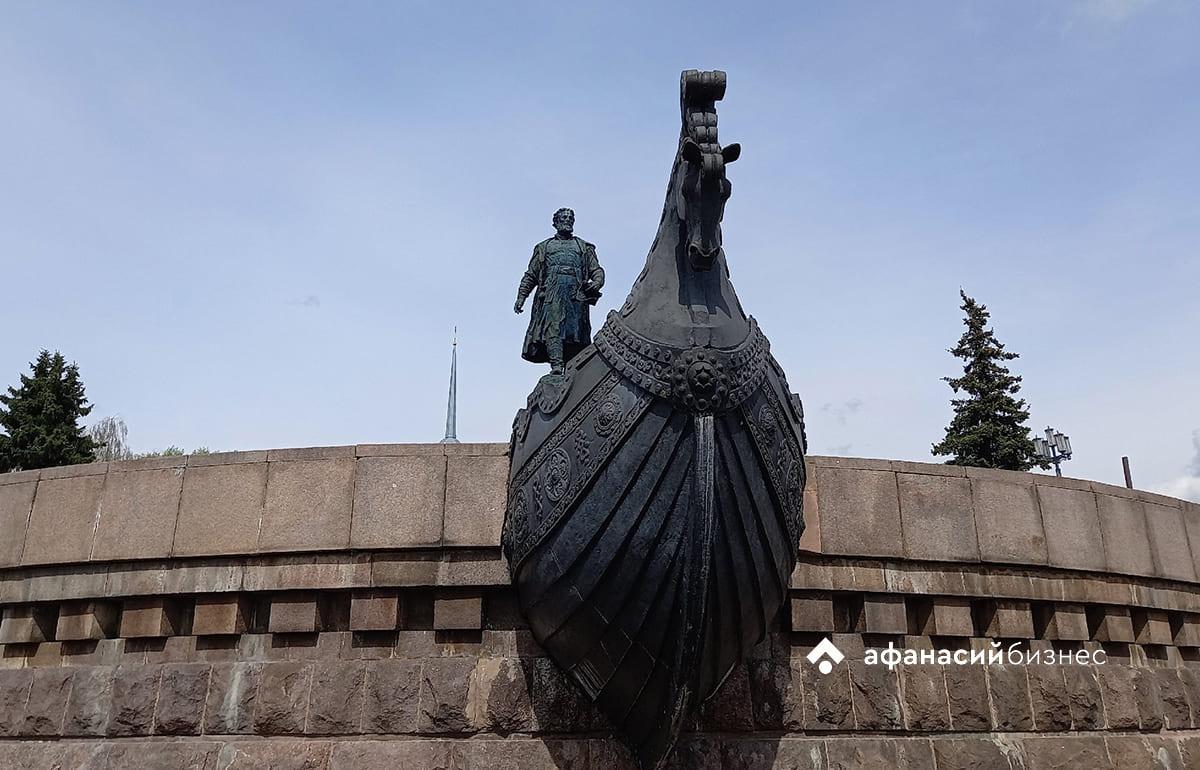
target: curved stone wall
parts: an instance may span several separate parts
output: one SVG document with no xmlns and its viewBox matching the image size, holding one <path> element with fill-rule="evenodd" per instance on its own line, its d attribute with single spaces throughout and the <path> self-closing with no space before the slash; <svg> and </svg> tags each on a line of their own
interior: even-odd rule
<svg viewBox="0 0 1200 770">
<path fill-rule="evenodd" d="M 0 475 L 0 767 L 625 767 L 624 753 L 533 642 L 517 613 L 498 546 L 507 469 L 504 444 L 308 448 L 133 461 Z M 788 611 L 692 726 L 678 755 L 682 767 L 1200 767 L 1200 505 L 1075 479 L 895 461 L 812 457 L 805 505 L 808 524 Z M 1056 665 L 942 665 L 936 654 L 997 647 L 1056 656 Z M 829 676 L 819 675 L 803 656 L 826 635 L 848 656 Z M 927 656 L 895 667 L 864 665 L 864 650 L 890 645 Z M 1102 653 L 1105 664 L 1063 665 L 1066 656 Z"/>
</svg>

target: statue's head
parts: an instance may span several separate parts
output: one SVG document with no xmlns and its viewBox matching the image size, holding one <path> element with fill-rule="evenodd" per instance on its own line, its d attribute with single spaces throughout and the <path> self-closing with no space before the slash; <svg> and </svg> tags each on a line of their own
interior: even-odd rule
<svg viewBox="0 0 1200 770">
<path fill-rule="evenodd" d="M 557 210 L 553 216 L 553 226 L 558 233 L 565 235 L 570 235 L 573 231 L 575 217 L 572 209 L 563 207 Z"/>
<path fill-rule="evenodd" d="M 690 137 L 685 137 L 681 144 L 680 153 L 683 164 L 676 205 L 680 219 L 684 222 L 687 235 L 686 247 L 691 266 L 696 270 L 707 270 L 712 267 L 721 248 L 720 223 L 723 217 L 724 206 L 731 193 L 731 185 L 726 177 L 725 166 L 735 161 L 740 156 L 740 145 L 735 143 L 720 149 L 715 143 L 702 145 Z"/>
</svg>

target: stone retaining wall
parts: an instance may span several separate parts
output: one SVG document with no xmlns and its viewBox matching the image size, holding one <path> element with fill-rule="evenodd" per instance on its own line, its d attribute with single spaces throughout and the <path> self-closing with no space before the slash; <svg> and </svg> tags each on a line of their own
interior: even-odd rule
<svg viewBox="0 0 1200 770">
<path fill-rule="evenodd" d="M 535 645 L 517 611 L 498 546 L 507 464 L 503 445 L 371 445 L 266 451 L 105 464 L 0 475 L 0 767 L 259 767 L 457 767 L 628 768 L 628 756 Z M 1200 505 L 1079 480 L 904 462 L 811 457 L 803 549 L 788 607 L 749 664 L 737 670 L 684 738 L 679 767 L 786 768 L 869 767 L 1200 767 Z M 928 652 L 1009 647 L 1040 653 L 1104 652 L 1105 665 L 865 666 L 863 650 L 887 645 Z M 848 658 L 824 677 L 803 656 L 827 634 Z"/>
</svg>

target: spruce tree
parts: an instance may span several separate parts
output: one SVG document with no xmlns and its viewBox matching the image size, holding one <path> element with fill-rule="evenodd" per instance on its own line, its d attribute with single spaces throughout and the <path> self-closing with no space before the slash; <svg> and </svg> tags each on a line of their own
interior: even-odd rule
<svg viewBox="0 0 1200 770">
<path fill-rule="evenodd" d="M 0 394 L 0 472 L 91 462 L 95 457 L 96 444 L 85 432 L 79 421 L 91 411 L 76 364 L 67 364 L 62 354 L 43 350 L 31 365 L 32 376 L 20 375 L 20 387 L 9 387 L 7 394 Z"/>
<path fill-rule="evenodd" d="M 986 308 L 960 290 L 966 330 L 950 353 L 964 361 L 962 377 L 943 377 L 955 393 L 965 397 L 951 399 L 955 413 L 942 441 L 933 445 L 932 451 L 935 456 L 951 456 L 946 464 L 1024 471 L 1036 466 L 1048 467 L 1035 456 L 1033 441 L 1025 424 L 1029 417 L 1025 400 L 1017 398 L 1022 378 L 1011 373 L 1004 363 L 1020 357 L 1016 353 L 1008 352 L 987 326 L 990 316 Z"/>
</svg>

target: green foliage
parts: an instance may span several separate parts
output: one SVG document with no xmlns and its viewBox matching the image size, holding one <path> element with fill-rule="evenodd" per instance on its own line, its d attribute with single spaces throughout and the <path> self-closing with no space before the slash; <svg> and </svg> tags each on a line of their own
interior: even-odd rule
<svg viewBox="0 0 1200 770">
<path fill-rule="evenodd" d="M 92 408 L 87 401 L 76 364 L 67 364 L 61 353 L 43 350 L 31 365 L 32 376 L 20 375 L 20 387 L 9 387 L 7 394 L 0 394 L 0 429 L 0 472 L 93 462 L 97 445 L 84 431 L 78 420 L 89 414 Z"/>
<path fill-rule="evenodd" d="M 951 456 L 947 464 L 1025 471 L 1033 467 L 1049 467 L 1035 456 L 1033 442 L 1026 424 L 1029 414 L 1025 400 L 1017 398 L 1022 378 L 1011 373 L 1004 362 L 1019 358 L 1018 354 L 1007 351 L 987 326 L 990 317 L 986 308 L 960 290 L 966 330 L 950 353 L 964 361 L 963 376 L 944 379 L 956 394 L 965 395 L 951 400 L 955 413 L 942 441 L 931 447 L 935 456 Z"/>
<path fill-rule="evenodd" d="M 174 445 L 172 445 L 162 450 L 135 454 L 133 458 L 138 459 L 158 457 L 163 457 L 182 456 L 186 454 L 197 455 L 204 455 L 211 454 L 213 451 L 206 447 L 198 447 L 189 453 L 185 453 L 183 449 Z"/>
<path fill-rule="evenodd" d="M 88 430 L 88 435 L 98 444 L 96 460 L 115 461 L 164 457 L 178 457 L 187 454 L 181 447 L 174 445 L 169 446 L 165 449 L 139 453 L 132 452 L 128 447 L 128 432 L 126 424 L 120 417 L 104 417 Z M 211 454 L 211 450 L 206 447 L 198 447 L 191 452 L 192 455 L 204 455 Z"/>
<path fill-rule="evenodd" d="M 160 457 L 167 457 L 182 456 L 186 453 L 179 446 L 172 445 L 165 448 L 166 449 L 134 454 L 134 459 L 140 459 Z"/>
</svg>

